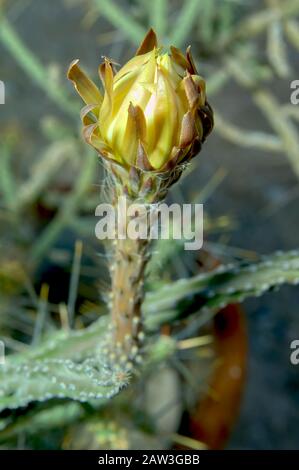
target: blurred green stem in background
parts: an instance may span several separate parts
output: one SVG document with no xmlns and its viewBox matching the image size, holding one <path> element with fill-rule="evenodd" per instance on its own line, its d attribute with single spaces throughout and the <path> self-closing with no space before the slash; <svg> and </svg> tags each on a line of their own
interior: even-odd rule
<svg viewBox="0 0 299 470">
<path fill-rule="evenodd" d="M 62 110 L 72 116 L 78 110 L 77 105 L 73 105 L 71 101 L 61 87 L 57 87 L 49 78 L 49 75 L 46 69 L 40 62 L 38 58 L 28 49 L 10 23 L 3 15 L 0 10 L 0 40 L 19 64 L 32 80 L 42 88 L 46 93 Z"/>
<path fill-rule="evenodd" d="M 97 163 L 93 150 L 89 150 L 84 157 L 83 169 L 81 168 L 76 184 L 71 194 L 66 198 L 54 219 L 49 223 L 40 237 L 33 245 L 30 255 L 30 261 L 34 263 L 41 259 L 47 252 L 52 245 L 56 240 L 62 230 L 70 224 L 76 213 L 80 208 L 81 200 L 90 188 L 94 177 L 95 170 Z"/>
<path fill-rule="evenodd" d="M 151 3 L 151 10 L 150 21 L 151 25 L 158 35 L 163 40 L 166 34 L 167 28 L 168 0 L 153 0 Z"/>
<path fill-rule="evenodd" d="M 167 31 L 167 23 L 169 23 L 169 9 L 167 0 L 154 0 L 150 2 L 143 0 L 139 0 L 142 6 L 146 6 L 149 14 L 147 25 L 142 26 L 139 20 L 135 20 L 131 12 L 127 12 L 112 0 L 93 0 L 95 7 L 115 28 L 121 30 L 125 37 L 137 46 L 144 35 L 147 28 L 153 27 L 164 40 L 167 38 L 171 44 L 181 47 L 185 44 L 193 28 L 197 22 L 203 42 L 209 45 L 213 42 L 218 52 L 225 49 L 238 39 L 252 37 L 264 31 L 274 22 L 283 20 L 296 14 L 299 10 L 299 0 L 289 0 L 282 2 L 275 8 L 267 8 L 251 15 L 233 26 L 232 9 L 230 0 L 222 0 L 219 5 L 215 0 L 185 0 L 177 13 L 173 28 Z M 214 39 L 213 18 L 216 12 L 220 17 L 220 34 Z M 290 33 L 294 38 L 294 28 L 290 28 Z"/>
<path fill-rule="evenodd" d="M 226 48 L 235 41 L 242 38 L 246 39 L 249 37 L 253 37 L 263 32 L 276 20 L 283 20 L 289 17 L 292 17 L 298 13 L 299 9 L 299 4 L 298 0 L 287 0 L 279 2 L 278 8 L 266 8 L 251 15 L 240 21 L 228 34 L 226 38 L 222 38 L 220 43 L 218 45 L 221 50 Z"/>
<path fill-rule="evenodd" d="M 203 39 L 207 45 L 213 41 L 213 17 L 217 9 L 217 5 L 215 4 L 215 0 L 210 0 L 208 1 L 198 2 L 201 6 L 201 11 L 199 16 L 200 22 L 200 32 Z M 224 4 L 227 2 L 223 2 Z"/>
<path fill-rule="evenodd" d="M 147 30 L 143 27 L 128 14 L 111 0 L 93 0 L 95 5 L 99 12 L 109 20 L 111 24 L 124 33 L 125 37 L 129 38 L 134 44 L 138 45 L 145 35 Z"/>
<path fill-rule="evenodd" d="M 194 24 L 198 19 L 198 14 L 199 10 L 202 6 L 202 2 L 195 0 L 186 0 L 178 16 L 174 26 L 170 35 L 170 42 L 177 47 L 182 46 L 191 31 Z"/>
<path fill-rule="evenodd" d="M 5 141 L 2 144 L 0 158 L 0 184 L 1 192 L 3 195 L 5 206 L 11 209 L 14 205 L 15 200 L 15 196 L 17 192 L 16 184 L 13 173 L 11 170 L 11 156 L 12 156 L 10 147 L 9 142 Z"/>
</svg>

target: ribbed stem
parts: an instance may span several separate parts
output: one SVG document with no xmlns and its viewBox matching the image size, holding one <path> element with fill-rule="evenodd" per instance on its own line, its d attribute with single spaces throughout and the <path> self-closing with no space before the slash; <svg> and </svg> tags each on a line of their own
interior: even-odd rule
<svg viewBox="0 0 299 470">
<path fill-rule="evenodd" d="M 146 264 L 148 260 L 147 249 L 149 244 L 149 240 L 132 240 L 128 238 L 124 240 L 115 240 L 114 249 L 114 262 L 111 268 L 112 285 L 111 298 L 111 311 L 113 326 L 113 331 L 116 348 L 116 350 L 121 350 L 128 360 L 135 361 L 143 337 L 141 307 L 144 295 L 143 290 L 144 276 Z"/>
<path fill-rule="evenodd" d="M 110 266 L 111 284 L 110 300 L 109 304 L 112 322 L 113 342 L 112 346 L 113 354 L 116 355 L 115 360 L 132 364 L 140 361 L 141 357 L 139 353 L 143 342 L 144 336 L 142 318 L 142 304 L 144 296 L 144 282 L 145 270 L 150 254 L 149 248 L 150 242 L 149 238 L 143 238 L 132 239 L 127 232 L 128 224 L 131 223 L 134 217 L 138 217 L 138 225 L 147 224 L 144 228 L 144 233 L 149 234 L 150 227 L 149 226 L 148 207 L 143 206 L 146 217 L 141 218 L 139 213 L 132 217 L 128 217 L 122 213 L 117 215 L 118 221 L 120 217 L 124 222 L 122 233 L 124 239 L 121 238 L 118 230 L 116 230 L 116 237 L 113 242 L 112 259 Z M 127 207 L 135 201 L 127 197 Z M 118 201 L 116 201 L 116 212 L 119 210 Z"/>
<path fill-rule="evenodd" d="M 142 315 L 142 306 L 144 295 L 144 283 L 145 269 L 150 257 L 150 240 L 151 224 L 155 221 L 157 205 L 165 196 L 169 187 L 177 178 L 177 172 L 170 171 L 167 176 L 149 172 L 145 172 L 132 167 L 128 170 L 111 162 L 106 162 L 107 175 L 110 179 L 111 198 L 113 202 L 117 220 L 115 239 L 112 244 L 111 260 L 109 266 L 111 278 L 111 290 L 109 302 L 109 308 L 111 316 L 112 341 L 108 338 L 107 350 L 111 361 L 129 369 L 136 363 L 141 361 L 141 348 L 144 338 Z M 128 229 L 133 221 L 137 227 L 139 238 L 133 239 Z M 128 217 L 128 210 L 132 203 L 135 207 Z M 120 203 L 120 198 L 126 200 L 126 209 Z M 118 223 L 121 218 L 121 234 Z"/>
</svg>

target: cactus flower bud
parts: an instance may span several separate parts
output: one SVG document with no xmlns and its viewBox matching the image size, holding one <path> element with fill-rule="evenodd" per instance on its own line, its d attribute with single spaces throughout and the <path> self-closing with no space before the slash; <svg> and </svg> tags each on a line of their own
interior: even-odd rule
<svg viewBox="0 0 299 470">
<path fill-rule="evenodd" d="M 84 73 L 80 68 L 77 60 L 71 64 L 67 75 L 86 104 L 81 113 L 84 129 L 84 137 L 104 158 L 117 163 L 127 170 L 134 168 L 144 171 L 161 173 L 170 170 L 193 157 L 200 149 L 201 145 L 213 127 L 213 113 L 206 99 L 205 82 L 197 73 L 189 47 L 185 56 L 181 51 L 174 47 L 170 47 L 170 53 L 163 53 L 162 48 L 158 47 L 155 32 L 150 30 L 141 44 L 134 57 L 130 60 L 115 74 L 112 61 L 106 58 L 99 68 L 99 73 L 104 89 L 103 96 L 95 84 Z"/>
</svg>

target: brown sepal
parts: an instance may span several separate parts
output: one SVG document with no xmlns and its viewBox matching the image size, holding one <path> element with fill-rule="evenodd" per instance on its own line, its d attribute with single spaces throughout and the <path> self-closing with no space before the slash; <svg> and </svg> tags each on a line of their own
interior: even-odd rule
<svg viewBox="0 0 299 470">
<path fill-rule="evenodd" d="M 188 70 L 191 74 L 196 75 L 197 75 L 197 70 L 192 56 L 191 49 L 191 45 L 189 45 L 186 51 L 187 60 L 189 65 Z"/>
<path fill-rule="evenodd" d="M 129 178 L 130 182 L 136 191 L 137 190 L 138 190 L 140 186 L 140 170 L 136 168 L 133 166 L 131 166 L 129 173 Z"/>
<path fill-rule="evenodd" d="M 190 108 L 190 109 L 194 110 L 198 105 L 200 95 L 199 92 L 198 88 L 191 75 L 187 71 L 187 75 L 184 79 L 184 87 L 186 95 Z"/>
<path fill-rule="evenodd" d="M 182 121 L 180 137 L 179 144 L 179 148 L 185 148 L 189 146 L 194 140 L 196 138 L 197 134 L 196 126 L 194 116 L 193 116 L 191 111 L 188 111 L 184 116 Z"/>
<path fill-rule="evenodd" d="M 113 64 L 110 59 L 109 59 L 106 57 L 104 57 L 104 61 L 99 65 L 98 70 L 99 76 L 102 82 L 104 87 L 106 87 L 107 83 L 106 81 L 107 79 L 106 72 L 107 74 L 107 68 L 109 68 L 109 75 L 112 75 L 112 79 L 115 73 L 114 69 Z"/>
<path fill-rule="evenodd" d="M 201 150 L 202 146 L 201 140 L 198 138 L 196 138 L 193 143 L 192 148 L 190 154 L 191 152 L 191 158 L 192 158 L 198 154 Z"/>
<path fill-rule="evenodd" d="M 91 144 L 91 142 L 90 140 L 93 133 L 98 124 L 96 123 L 83 127 L 83 137 L 85 141 L 89 144 Z"/>
<path fill-rule="evenodd" d="M 209 134 L 210 134 L 213 128 L 214 124 L 214 118 L 213 111 L 211 107 L 207 101 L 206 102 L 205 106 L 199 109 L 198 112 L 200 118 L 202 122 L 203 130 L 203 140 L 202 138 L 203 142 Z"/>
<path fill-rule="evenodd" d="M 151 177 L 147 179 L 146 180 L 143 184 L 141 188 L 140 195 L 144 197 L 154 192 L 154 182 L 152 178 Z"/>
<path fill-rule="evenodd" d="M 158 45 L 157 38 L 155 31 L 151 28 L 150 29 L 142 41 L 138 49 L 137 50 L 135 55 L 142 55 L 154 49 Z"/>
<path fill-rule="evenodd" d="M 161 169 L 161 171 L 171 171 L 178 163 L 183 153 L 183 151 L 181 148 L 175 147 L 174 147 L 171 153 L 170 159 L 165 163 Z"/>
<path fill-rule="evenodd" d="M 127 185 L 124 185 L 123 187 L 123 191 L 126 196 L 129 196 L 130 194 L 129 190 Z"/>
<path fill-rule="evenodd" d="M 139 142 L 137 152 L 136 167 L 144 171 L 153 171 L 154 169 L 151 164 L 148 158 L 147 154 L 141 141 L 139 139 Z"/>
<path fill-rule="evenodd" d="M 185 70 L 189 70 L 190 66 L 188 61 L 182 52 L 177 48 L 173 46 L 170 46 L 171 54 L 172 57 L 175 62 Z"/>
</svg>

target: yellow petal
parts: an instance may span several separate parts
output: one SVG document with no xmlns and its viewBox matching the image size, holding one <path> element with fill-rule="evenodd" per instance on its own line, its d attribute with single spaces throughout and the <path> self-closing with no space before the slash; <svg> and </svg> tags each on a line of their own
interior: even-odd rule
<svg viewBox="0 0 299 470">
<path fill-rule="evenodd" d="M 123 77 L 121 87 L 118 81 L 114 86 L 115 98 L 122 97 L 122 109 L 119 109 L 120 112 L 127 112 L 130 102 L 139 106 L 144 109 L 149 99 L 151 94 L 149 90 L 143 85 L 146 83 L 153 83 L 155 78 L 156 64 L 155 51 L 149 52 L 148 60 L 144 63 L 142 67 L 138 69 L 138 73 L 134 76 L 134 80 L 128 84 L 125 80 L 126 77 Z M 117 107 L 115 107 L 115 111 L 118 111 Z M 130 86 L 129 90 L 127 85 L 131 85 Z"/>
<path fill-rule="evenodd" d="M 100 67 L 100 74 L 105 88 L 105 92 L 103 102 L 100 111 L 99 120 L 105 128 L 108 124 L 107 120 L 112 110 L 113 86 L 113 70 L 109 60 L 105 59 L 104 63 Z"/>
<path fill-rule="evenodd" d="M 121 83 L 114 85 L 113 94 L 113 107 L 108 119 L 103 119 L 101 112 L 100 121 L 101 132 L 107 141 L 111 146 L 116 146 L 121 153 L 121 147 L 127 139 L 129 128 L 137 126 L 132 116 L 128 116 L 128 111 L 132 105 L 137 106 L 140 110 L 145 108 L 150 98 L 151 94 L 141 83 L 154 81 L 156 64 L 154 51 L 152 51 L 149 59 L 134 77 L 133 83 L 130 79 L 126 80 L 126 76 L 121 79 Z M 130 146 L 132 153 L 136 146 L 138 141 L 133 139 Z M 124 152 L 124 157 L 127 161 L 129 157 Z"/>
<path fill-rule="evenodd" d="M 90 124 L 92 125 L 85 126 L 83 129 L 83 136 L 86 142 L 91 145 L 100 153 L 105 156 L 110 153 L 111 153 L 111 149 L 102 139 L 100 135 L 99 128 L 97 124 Z"/>
<path fill-rule="evenodd" d="M 146 108 L 145 112 L 147 125 L 147 138 L 149 158 L 152 165 L 156 168 L 160 168 L 169 157 L 172 149 L 176 143 L 178 132 L 179 121 L 178 116 L 178 101 L 175 93 L 165 73 L 160 69 L 157 70 L 157 88 L 154 105 L 152 109 Z"/>
<path fill-rule="evenodd" d="M 112 61 L 108 57 L 104 57 L 104 60 L 100 65 L 98 69 L 99 76 L 101 80 L 104 87 L 105 89 L 107 85 L 107 79 L 111 78 L 112 75 L 112 81 L 113 83 L 114 70 Z"/>
<path fill-rule="evenodd" d="M 69 68 L 67 76 L 72 81 L 75 88 L 79 94 L 86 104 L 99 104 L 102 102 L 103 98 L 98 88 L 92 80 L 88 78 L 88 77 L 81 69 L 78 64 L 79 60 L 77 59 L 72 62 Z"/>
<path fill-rule="evenodd" d="M 144 141 L 146 131 L 146 127 L 145 118 L 142 109 L 138 106 L 134 106 L 131 102 L 127 111 L 127 115 L 126 126 L 116 126 L 115 131 L 113 137 L 113 144 L 115 147 L 118 154 L 122 154 L 125 160 L 130 164 L 135 164 L 137 154 L 138 142 L 140 141 Z"/>
<path fill-rule="evenodd" d="M 97 105 L 91 104 L 83 107 L 80 113 L 81 120 L 84 126 L 85 125 L 94 124 L 98 115 L 99 111 L 99 106 Z"/>
</svg>

